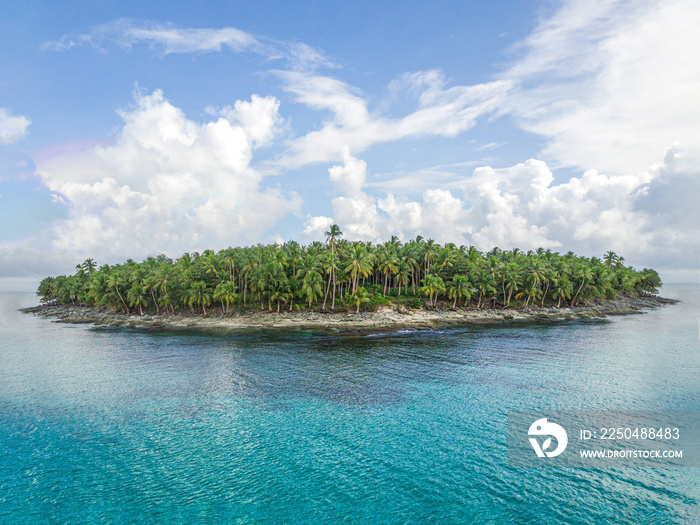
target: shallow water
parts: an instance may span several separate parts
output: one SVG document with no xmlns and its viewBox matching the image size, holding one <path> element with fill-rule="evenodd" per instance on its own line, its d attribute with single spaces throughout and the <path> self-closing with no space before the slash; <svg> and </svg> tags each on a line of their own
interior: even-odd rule
<svg viewBox="0 0 700 525">
<path fill-rule="evenodd" d="M 543 326 L 479 327 L 342 339 L 304 332 L 229 335 L 165 334 L 60 324 L 15 311 L 36 301 L 31 295 L 0 294 L 0 523 L 92 522 L 379 523 L 696 523 L 700 522 L 700 468 L 516 469 L 507 465 L 507 411 L 526 409 L 700 409 L 700 303 L 695 287 L 668 287 L 663 294 L 684 302 L 639 315 L 594 322 L 578 321 Z"/>
</svg>

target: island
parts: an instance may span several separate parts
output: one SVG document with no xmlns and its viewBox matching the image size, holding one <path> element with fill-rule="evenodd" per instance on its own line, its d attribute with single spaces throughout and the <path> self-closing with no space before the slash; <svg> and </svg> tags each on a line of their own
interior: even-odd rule
<svg viewBox="0 0 700 525">
<path fill-rule="evenodd" d="M 529 251 L 493 249 L 484 253 L 472 246 L 442 245 L 420 236 L 403 244 L 396 236 L 381 244 L 343 239 L 339 226 L 331 225 L 324 242 L 314 242 L 306 246 L 294 242 L 185 253 L 175 260 L 164 255 L 120 264 L 100 266 L 91 258 L 76 266 L 74 274 L 43 278 L 38 288 L 41 305 L 23 310 L 65 322 L 153 329 L 175 328 L 217 330 L 276 328 L 302 328 L 334 333 L 362 334 L 409 329 L 430 329 L 440 326 L 527 321 L 545 322 L 638 313 L 647 308 L 677 302 L 657 296 L 661 280 L 656 270 L 646 268 L 640 271 L 624 264 L 624 258 L 609 250 L 602 258 L 582 257 L 570 252 L 563 255 L 544 248 Z"/>
</svg>

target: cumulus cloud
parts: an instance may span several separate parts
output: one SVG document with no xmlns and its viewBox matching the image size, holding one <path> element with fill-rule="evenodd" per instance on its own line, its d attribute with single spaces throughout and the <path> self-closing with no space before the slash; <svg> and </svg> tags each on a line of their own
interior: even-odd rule
<svg viewBox="0 0 700 525">
<path fill-rule="evenodd" d="M 515 87 L 502 106 L 502 112 L 512 114 L 523 129 L 545 137 L 547 142 L 542 154 L 555 165 L 598 170 L 617 174 L 643 172 L 672 144 L 679 140 L 696 144 L 700 139 L 700 100 L 696 95 L 700 89 L 700 66 L 696 51 L 700 46 L 700 3 L 686 0 L 591 0 L 585 1 L 565 0 L 553 15 L 542 20 L 538 27 L 513 50 L 522 56 L 500 77 L 512 81 Z"/>
<path fill-rule="evenodd" d="M 432 71 L 406 74 L 392 84 L 391 89 L 395 91 L 401 86 L 411 91 L 417 99 L 417 109 L 401 118 L 389 118 L 370 112 L 360 90 L 344 82 L 330 77 L 297 71 L 274 71 L 276 75 L 283 80 L 285 90 L 293 95 L 296 101 L 312 109 L 330 112 L 332 116 L 322 127 L 292 140 L 277 164 L 286 168 L 295 168 L 317 162 L 335 162 L 343 159 L 343 148 L 348 147 L 354 152 L 360 152 L 374 144 L 432 135 L 452 137 L 474 126 L 478 118 L 495 110 L 499 105 L 510 86 L 510 81 L 499 81 L 471 86 L 457 86 L 447 87 L 447 82 L 440 72 Z"/>
<path fill-rule="evenodd" d="M 630 198 L 632 193 L 646 179 L 638 176 L 607 176 L 591 170 L 562 184 L 553 185 L 554 177 L 544 161 L 531 160 L 506 169 L 477 168 L 472 178 L 464 181 L 465 195 L 472 204 L 469 220 L 472 226 L 475 244 L 483 248 L 498 246 L 516 246 L 528 249 L 540 247 L 553 248 L 563 247 L 584 253 L 597 253 L 602 250 L 613 249 L 625 253 L 636 250 L 645 243 L 639 229 L 644 217 L 635 217 Z"/>
<path fill-rule="evenodd" d="M 634 194 L 633 207 L 636 213 L 643 214 L 646 219 L 644 231 L 653 247 L 653 261 L 649 264 L 666 264 L 676 268 L 695 267 L 700 260 L 700 210 L 698 206 L 698 196 L 700 196 L 700 149 L 678 144 L 669 149 L 663 162 L 649 169 L 649 181 Z"/>
<path fill-rule="evenodd" d="M 21 115 L 12 115 L 8 108 L 0 108 L 0 145 L 6 145 L 11 144 L 16 142 L 25 136 L 31 121 L 28 117 Z"/>
<path fill-rule="evenodd" d="M 162 252 L 175 254 L 196 249 L 223 247 L 240 242 L 257 242 L 284 216 L 299 209 L 301 201 L 295 193 L 285 194 L 279 189 L 263 187 L 262 176 L 250 166 L 254 150 L 272 140 L 281 122 L 276 98 L 256 96 L 223 109 L 219 118 L 211 122 L 199 123 L 188 119 L 181 110 L 167 101 L 160 90 L 148 95 L 137 95 L 135 106 L 119 113 L 125 122 L 113 146 L 95 148 L 78 154 L 43 160 L 37 164 L 38 171 L 47 187 L 69 207 L 69 218 L 55 225 L 53 247 L 58 250 L 114 259 L 133 257 Z"/>
<path fill-rule="evenodd" d="M 344 151 L 344 163 L 331 168 L 328 173 L 341 194 L 333 200 L 333 217 L 312 217 L 306 222 L 304 233 L 308 238 L 318 238 L 329 224 L 338 223 L 349 239 L 383 241 L 393 235 L 405 240 L 421 235 L 443 242 L 474 245 L 485 251 L 494 247 L 530 249 L 541 247 L 599 256 L 609 249 L 624 254 L 629 262 L 662 268 L 690 268 L 696 266 L 699 255 L 700 217 L 696 201 L 698 193 L 700 150 L 678 146 L 669 150 L 664 161 L 637 175 L 608 175 L 591 170 L 560 184 L 555 184 L 553 174 L 544 161 L 532 160 L 504 169 L 481 167 L 474 170 L 473 174 L 452 185 L 452 190 L 436 188 L 423 191 L 421 200 L 401 198 L 390 193 L 379 199 L 366 191 L 367 165 Z"/>
<path fill-rule="evenodd" d="M 305 224 L 304 235 L 308 238 L 319 238 L 330 224 L 336 223 L 340 225 L 345 237 L 352 240 L 369 240 L 377 242 L 384 241 L 392 235 L 396 235 L 404 240 L 420 233 L 440 241 L 466 241 L 467 228 L 465 224 L 466 212 L 461 203 L 448 190 L 432 189 L 424 191 L 422 203 L 398 198 L 390 193 L 384 199 L 378 199 L 365 191 L 367 172 L 367 164 L 351 155 L 348 148 L 343 148 L 343 164 L 334 166 L 329 169 L 329 177 L 342 194 L 332 200 L 334 214 L 332 218 L 321 216 L 309 218 Z"/>
</svg>

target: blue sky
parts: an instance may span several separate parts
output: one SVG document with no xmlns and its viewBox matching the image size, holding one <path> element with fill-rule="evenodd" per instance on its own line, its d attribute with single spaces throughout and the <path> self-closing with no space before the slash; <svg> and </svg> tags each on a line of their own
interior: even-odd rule
<svg viewBox="0 0 700 525">
<path fill-rule="evenodd" d="M 637 267 L 656 266 L 667 280 L 695 278 L 699 259 L 697 198 L 700 125 L 700 39 L 697 35 L 700 9 L 693 1 L 550 0 L 539 2 L 118 2 L 19 2 L 4 7 L 0 37 L 0 288 L 30 286 L 43 275 L 68 271 L 88 256 L 108 264 L 160 253 L 176 256 L 183 252 L 293 238 L 303 242 L 320 239 L 330 223 L 339 223 L 347 238 L 379 241 L 395 234 L 405 241 L 417 235 L 487 248 L 548 248 L 599 256 L 612 248 Z"/>
</svg>

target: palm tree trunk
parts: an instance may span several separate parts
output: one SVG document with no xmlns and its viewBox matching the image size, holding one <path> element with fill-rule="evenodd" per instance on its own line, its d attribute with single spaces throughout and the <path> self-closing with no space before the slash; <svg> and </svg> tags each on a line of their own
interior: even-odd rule
<svg viewBox="0 0 700 525">
<path fill-rule="evenodd" d="M 576 300 L 582 288 L 585 283 L 585 278 L 583 278 L 582 282 L 577 292 L 572 300 L 572 306 L 575 305 L 576 305 Z"/>
<path fill-rule="evenodd" d="M 550 280 L 547 280 L 545 291 L 542 297 L 541 306 L 543 306 L 550 284 Z"/>
<path fill-rule="evenodd" d="M 326 308 L 326 304 L 329 292 L 331 287 L 332 273 L 332 271 L 329 275 L 328 285 L 327 285 L 323 303 L 322 308 L 324 311 Z"/>
<path fill-rule="evenodd" d="M 129 313 L 129 309 L 124 300 L 122 296 L 119 291 L 118 286 L 115 285 L 115 289 L 126 310 L 126 313 Z"/>
<path fill-rule="evenodd" d="M 159 308 L 158 303 L 155 296 L 154 290 L 155 289 L 151 288 L 151 295 L 152 297 L 157 310 L 157 314 L 159 315 Z"/>
<path fill-rule="evenodd" d="M 333 311 L 334 309 L 336 293 L 336 281 L 335 272 L 336 271 L 332 270 L 333 280 L 333 285 L 332 302 L 332 306 L 331 307 Z"/>
</svg>

